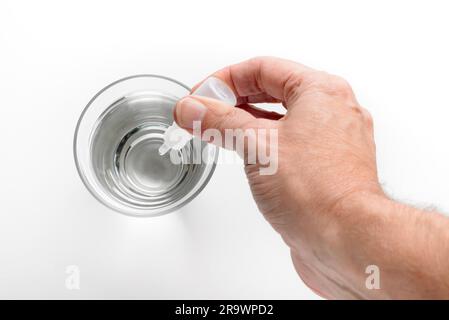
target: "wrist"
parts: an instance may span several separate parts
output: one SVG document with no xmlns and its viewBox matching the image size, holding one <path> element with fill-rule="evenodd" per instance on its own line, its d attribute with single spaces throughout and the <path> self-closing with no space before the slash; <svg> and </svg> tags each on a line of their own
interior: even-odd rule
<svg viewBox="0 0 449 320">
<path fill-rule="evenodd" d="M 449 227 L 448 219 L 435 212 L 426 212 L 392 200 L 384 195 L 376 193 L 355 193 L 341 202 L 340 208 L 343 219 L 338 219 L 337 231 L 333 246 L 334 261 L 338 261 L 333 266 L 340 274 L 346 285 L 356 289 L 360 296 L 370 298 L 422 298 L 422 292 L 428 297 L 441 297 L 447 294 L 447 279 L 446 274 L 448 267 L 445 245 L 449 240 L 449 235 L 447 231 Z M 381 280 L 380 290 L 370 290 L 365 283 L 368 276 L 366 272 L 368 266 L 375 266 L 379 271 L 379 276 Z"/>
<path fill-rule="evenodd" d="M 368 229 L 373 225 L 379 225 L 383 219 L 382 215 L 370 209 L 373 203 L 386 201 L 390 201 L 382 194 L 375 192 L 360 191 L 348 194 L 330 209 L 320 211 L 314 210 L 313 213 L 315 217 L 313 225 L 303 229 L 291 247 L 292 258 L 296 269 L 306 283 L 323 297 L 330 298 L 342 297 L 351 298 L 367 298 L 365 285 L 366 275 L 365 271 L 367 266 L 377 262 L 369 263 L 371 256 L 365 257 L 365 249 L 370 245 L 369 233 Z M 320 292 L 315 283 L 307 281 L 307 276 L 304 277 L 304 265 L 308 265 L 310 269 L 307 273 L 313 273 L 319 278 L 332 279 L 333 294 L 326 288 Z"/>
<path fill-rule="evenodd" d="M 314 248 L 316 260 L 321 262 L 321 267 L 324 273 L 334 279 L 336 285 L 340 286 L 342 291 L 347 292 L 348 296 L 354 298 L 383 297 L 383 293 L 378 290 L 368 290 L 365 283 L 367 276 L 366 271 L 368 266 L 385 266 L 384 262 L 377 259 L 383 255 L 382 251 L 386 242 L 382 242 L 391 230 L 385 226 L 391 223 L 387 220 L 394 217 L 391 212 L 396 203 L 389 199 L 381 192 L 363 190 L 365 191 L 352 192 L 336 203 L 329 214 L 329 224 L 320 234 L 319 245 Z"/>
</svg>

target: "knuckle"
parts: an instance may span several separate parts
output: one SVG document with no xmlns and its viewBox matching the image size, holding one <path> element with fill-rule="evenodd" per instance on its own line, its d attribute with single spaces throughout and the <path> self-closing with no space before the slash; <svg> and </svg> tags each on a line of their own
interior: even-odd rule
<svg viewBox="0 0 449 320">
<path fill-rule="evenodd" d="M 329 78 L 328 84 L 328 88 L 331 92 L 339 94 L 343 94 L 352 93 L 352 89 L 348 81 L 341 77 L 340 76 L 330 75 Z"/>
<path fill-rule="evenodd" d="M 373 118 L 370 112 L 366 109 L 362 107 L 358 107 L 358 108 L 360 111 L 362 118 L 368 125 L 372 126 L 373 124 Z"/>
<path fill-rule="evenodd" d="M 249 65 L 254 65 L 256 69 L 262 64 L 274 58 L 266 56 L 256 56 L 251 58 L 247 61 Z"/>
<path fill-rule="evenodd" d="M 328 94 L 335 95 L 352 95 L 352 89 L 348 81 L 340 76 L 329 74 L 325 72 L 320 71 L 314 72 L 311 76 L 310 85 L 317 88 L 322 91 Z"/>
<path fill-rule="evenodd" d="M 374 120 L 373 121 L 373 117 L 369 111 L 363 108 L 362 107 L 363 115 L 363 116 L 366 122 L 370 123 L 368 124 L 373 124 Z"/>
<path fill-rule="evenodd" d="M 373 119 L 371 115 L 367 110 L 360 106 L 356 106 L 349 108 L 349 109 L 351 113 L 351 117 L 348 117 L 348 119 L 352 119 L 351 122 L 352 123 L 358 127 L 363 127 L 368 129 L 371 130 L 373 129 Z"/>
<path fill-rule="evenodd" d="M 366 112 L 365 117 L 365 121 L 370 125 L 372 126 L 374 122 L 372 115 L 367 111 Z"/>
<path fill-rule="evenodd" d="M 280 59 L 272 56 L 268 56 L 260 55 L 261 56 L 256 56 L 249 59 L 248 61 L 257 64 L 259 64 L 263 62 L 270 61 L 275 61 Z"/>
</svg>

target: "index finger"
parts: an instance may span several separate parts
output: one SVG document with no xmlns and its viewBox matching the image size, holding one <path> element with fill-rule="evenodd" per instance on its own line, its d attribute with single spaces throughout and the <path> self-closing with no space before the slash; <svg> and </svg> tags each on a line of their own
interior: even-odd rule
<svg viewBox="0 0 449 320">
<path fill-rule="evenodd" d="M 212 76 L 219 78 L 225 82 L 234 92 L 237 98 L 239 104 L 246 103 L 269 102 L 283 102 L 287 105 L 293 93 L 300 85 L 306 74 L 314 70 L 301 64 L 288 60 L 271 57 L 258 57 L 237 64 L 226 67 L 212 74 Z"/>
</svg>

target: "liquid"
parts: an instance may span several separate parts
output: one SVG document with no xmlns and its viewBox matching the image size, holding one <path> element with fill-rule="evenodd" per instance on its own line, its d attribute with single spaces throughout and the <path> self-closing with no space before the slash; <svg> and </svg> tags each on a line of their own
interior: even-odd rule
<svg viewBox="0 0 449 320">
<path fill-rule="evenodd" d="M 167 207 L 185 197 L 203 175 L 206 165 L 193 163 L 191 158 L 194 153 L 194 143 L 190 142 L 176 155 L 181 159 L 180 164 L 172 163 L 169 153 L 161 156 L 158 151 L 163 142 L 163 137 L 165 130 L 173 121 L 173 108 L 177 100 L 177 97 L 151 92 L 145 92 L 124 97 L 113 104 L 101 115 L 93 132 L 91 150 L 93 168 L 98 180 L 106 191 L 117 200 L 129 206 L 144 209 L 153 209 Z M 207 147 L 202 143 L 201 148 Z"/>
</svg>

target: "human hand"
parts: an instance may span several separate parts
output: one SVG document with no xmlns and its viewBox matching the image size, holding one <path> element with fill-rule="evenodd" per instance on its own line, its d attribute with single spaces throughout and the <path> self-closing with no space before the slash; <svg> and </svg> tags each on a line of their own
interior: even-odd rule
<svg viewBox="0 0 449 320">
<path fill-rule="evenodd" d="M 175 117 L 178 125 L 191 131 L 193 121 L 201 121 L 201 131 L 213 128 L 223 132 L 227 129 L 275 129 L 278 133 L 278 156 L 277 171 L 272 175 L 260 175 L 260 162 L 246 164 L 245 169 L 254 199 L 263 215 L 290 247 L 295 268 L 305 283 L 317 293 L 326 298 L 363 298 L 383 295 L 373 292 L 367 292 L 365 286 L 365 267 L 374 261 L 386 269 L 392 270 L 388 290 L 382 292 L 384 297 L 410 295 L 411 291 L 403 286 L 404 281 L 414 281 L 411 272 L 406 280 L 397 277 L 398 272 L 403 272 L 407 265 L 423 265 L 433 260 L 420 261 L 418 254 L 408 247 L 401 247 L 401 242 L 406 242 L 416 234 L 426 234 L 428 230 L 414 224 L 415 217 L 422 214 L 394 203 L 385 196 L 378 182 L 372 118 L 368 112 L 359 105 L 349 84 L 341 78 L 286 60 L 265 57 L 252 59 L 217 71 L 212 75 L 222 80 L 236 93 L 238 107 L 233 107 L 219 101 L 196 96 L 190 96 L 182 99 L 176 104 Z M 260 102 L 282 103 L 287 110 L 285 115 L 269 112 L 256 108 L 251 104 Z M 380 251 L 372 244 L 379 240 L 392 248 L 389 256 Z M 428 225 L 441 225 L 440 218 L 434 218 Z M 255 139 L 258 146 L 271 146 L 265 141 Z M 439 243 L 444 235 L 435 235 L 434 243 Z M 419 288 L 429 286 L 428 282 L 415 285 Z M 404 224 L 412 230 L 402 234 Z M 415 261 L 402 263 L 413 256 Z M 244 149 L 243 156 L 247 155 L 248 150 Z M 423 251 L 428 244 L 422 243 Z"/>
<path fill-rule="evenodd" d="M 248 164 L 245 169 L 254 198 L 260 210 L 293 250 L 295 262 L 300 274 L 310 286 L 315 287 L 308 270 L 322 252 L 329 250 L 328 243 L 332 237 L 338 217 L 336 210 L 341 200 L 356 193 L 369 192 L 382 193 L 377 179 L 372 120 L 368 112 L 359 106 L 348 83 L 339 77 L 320 72 L 290 61 L 273 58 L 256 58 L 223 69 L 213 74 L 227 83 L 237 96 L 238 109 L 210 99 L 194 96 L 181 100 L 176 107 L 175 117 L 180 127 L 191 128 L 193 120 L 201 120 L 201 129 L 215 128 L 223 132 L 227 129 L 268 128 L 278 129 L 278 171 L 273 175 L 259 175 L 259 164 Z M 287 110 L 286 116 L 253 108 L 249 103 L 282 102 Z M 193 105 L 194 101 L 200 103 L 199 107 Z"/>
</svg>

